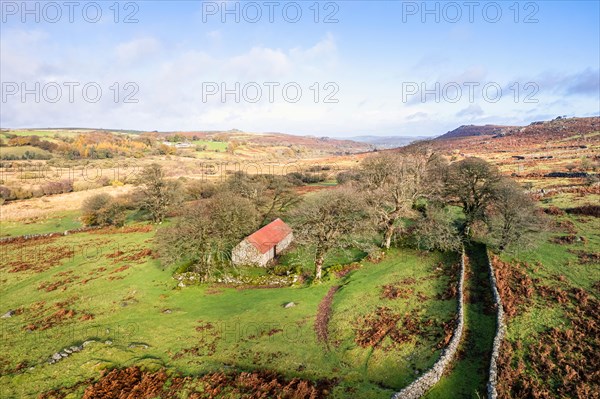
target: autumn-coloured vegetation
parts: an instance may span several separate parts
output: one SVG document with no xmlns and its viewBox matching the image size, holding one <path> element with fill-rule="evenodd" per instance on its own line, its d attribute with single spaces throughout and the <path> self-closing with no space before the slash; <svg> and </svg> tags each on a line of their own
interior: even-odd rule
<svg viewBox="0 0 600 399">
<path fill-rule="evenodd" d="M 488 237 L 491 230 L 502 233 L 489 242 L 495 250 L 504 250 L 503 238 L 521 245 L 520 224 L 507 226 L 528 209 L 527 215 L 547 219 L 540 236 L 539 262 L 518 249 L 492 258 L 508 324 L 508 334 L 501 352 L 501 398 L 598 397 L 598 293 L 600 289 L 597 224 L 599 187 L 590 177 L 596 174 L 598 139 L 594 120 L 561 120 L 510 130 L 434 142 L 428 150 L 438 148 L 447 163 L 400 163 L 394 167 L 436 189 L 415 185 L 409 190 L 385 170 L 387 160 L 405 152 L 392 150 L 377 159 L 370 154 L 322 158 L 305 163 L 303 169 L 278 176 L 221 170 L 213 175 L 197 163 L 210 159 L 279 159 L 351 151 L 352 144 L 314 138 L 297 140 L 280 148 L 286 137 L 274 134 L 250 140 L 240 132 L 161 135 L 97 132 L 45 135 L 23 134 L 5 138 L 3 150 L 41 151 L 52 160 L 4 160 L 0 196 L 8 201 L 3 206 L 3 235 L 14 236 L 31 232 L 56 232 L 49 237 L 27 240 L 19 238 L 0 244 L 6 304 L 14 313 L 4 321 L 9 342 L 40 334 L 39 343 L 15 345 L 0 364 L 1 382 L 17 398 L 22 390 L 45 389 L 39 397 L 194 397 L 201 398 L 324 397 L 388 397 L 428 368 L 448 343 L 454 330 L 459 263 L 438 251 L 459 249 L 461 228 L 473 220 L 469 243 Z M 250 286 L 221 282 L 221 270 L 206 284 L 181 287 L 173 277 L 173 270 L 202 271 L 200 257 L 179 258 L 215 245 L 210 239 L 227 240 L 224 252 L 266 220 L 304 207 L 294 226 L 299 232 L 321 199 L 336 197 L 338 186 L 368 194 L 364 178 L 380 178 L 377 196 L 362 195 L 359 201 L 346 201 L 309 221 L 327 232 L 327 216 L 341 209 L 355 212 L 346 229 L 353 239 L 338 238 L 352 255 L 340 255 L 334 245 L 322 258 L 323 283 L 314 282 L 314 256 L 300 252 L 329 238 L 305 240 L 300 233 L 294 252 L 279 259 L 277 277 L 299 272 L 295 286 L 261 284 Z M 495 321 L 486 264 L 482 258 L 466 269 L 465 300 L 466 330 L 457 360 L 440 384 L 442 392 L 483 391 Z M 96 181 L 82 183 L 81 176 L 42 181 L 36 175 L 38 167 L 49 166 L 54 171 L 63 166 L 110 168 L 112 160 L 138 158 L 140 171 L 156 162 L 161 168 L 154 191 L 133 177 L 121 178 L 115 169 Z M 485 171 L 491 183 L 473 205 L 461 190 L 464 180 L 451 187 L 443 184 L 446 170 L 459 177 L 459 165 Z M 46 378 L 60 370 L 45 360 L 64 345 L 77 345 L 97 335 L 103 337 L 81 353 L 60 362 L 65 378 Z M 112 324 L 133 319 L 140 325 L 134 336 L 115 340 Z M 42 333 L 62 334 L 72 328 L 84 328 L 75 338 L 44 340 Z M 93 224 L 88 233 L 62 235 L 63 230 Z M 507 177 L 517 181 L 501 193 L 493 185 Z M 176 192 L 181 201 L 163 203 L 164 192 Z M 374 215 L 364 209 L 365 204 L 379 211 L 374 226 L 368 225 Z M 180 142 L 197 141 L 196 148 L 175 148 Z M 83 256 L 86 248 L 102 250 L 91 258 Z M 159 242 L 171 247 L 173 263 L 166 262 L 168 250 Z M 138 188 L 146 189 L 146 202 L 140 201 Z M 319 145 L 311 154 L 300 146 Z M 429 238 L 425 241 L 413 240 L 416 233 Z M 282 308 L 292 300 L 297 306 Z M 248 270 L 262 276 L 266 271 Z"/>
<path fill-rule="evenodd" d="M 329 321 L 331 317 L 331 309 L 333 298 L 335 294 L 340 287 L 338 286 L 332 286 L 326 295 L 321 301 L 318 308 L 315 323 L 315 330 L 318 340 L 326 345 L 328 342 L 328 327 Z"/>
<path fill-rule="evenodd" d="M 520 340 L 505 341 L 500 351 L 499 366 L 499 389 L 501 398 L 543 398 L 566 397 L 591 399 L 600 397 L 600 360 L 597 355 L 600 348 L 600 329 L 598 322 L 600 315 L 600 301 L 579 289 L 566 290 L 545 288 L 540 291 L 540 295 L 550 302 L 558 302 L 565 311 L 566 325 L 562 327 L 554 327 L 539 333 L 531 344 L 524 359 L 515 360 L 514 355 L 515 351 L 522 351 L 524 343 Z"/>
<path fill-rule="evenodd" d="M 426 328 L 434 325 L 433 319 L 422 320 L 417 316 L 416 312 L 408 313 L 404 315 L 398 314 L 394 312 L 388 307 L 382 306 L 376 309 L 372 314 L 367 315 L 360 320 L 357 320 L 355 330 L 356 335 L 355 340 L 356 344 L 362 347 L 376 347 L 382 344 L 386 337 L 390 339 L 390 343 L 386 344 L 382 349 L 389 350 L 396 345 L 412 341 L 418 335 L 423 333 Z"/>
<path fill-rule="evenodd" d="M 153 398 L 172 399 L 179 398 L 183 392 L 187 392 L 187 397 L 191 399 L 212 399 L 236 397 L 242 399 L 278 398 L 283 399 L 319 399 L 328 396 L 332 382 L 323 380 L 316 383 L 300 379 L 293 379 L 287 380 L 280 375 L 267 371 L 232 373 L 213 373 L 197 377 L 174 375 L 163 369 L 156 371 L 145 371 L 136 366 L 121 369 L 106 370 L 97 382 L 85 381 L 90 386 L 85 389 L 82 398 L 87 399 L 103 398 L 112 399 L 148 399 Z M 68 394 L 79 389 L 83 385 L 78 383 L 71 387 L 48 391 L 40 394 L 39 399 L 54 399 L 63 398 Z"/>
</svg>

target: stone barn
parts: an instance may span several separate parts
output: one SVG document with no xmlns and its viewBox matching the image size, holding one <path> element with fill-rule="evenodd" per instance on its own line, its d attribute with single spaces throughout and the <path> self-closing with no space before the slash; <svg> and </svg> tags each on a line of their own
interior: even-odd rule
<svg viewBox="0 0 600 399">
<path fill-rule="evenodd" d="M 272 222 L 245 238 L 232 250 L 232 261 L 234 265 L 254 265 L 264 267 L 271 260 L 289 246 L 293 239 L 292 229 L 285 223 L 281 219 L 277 218 Z"/>
</svg>

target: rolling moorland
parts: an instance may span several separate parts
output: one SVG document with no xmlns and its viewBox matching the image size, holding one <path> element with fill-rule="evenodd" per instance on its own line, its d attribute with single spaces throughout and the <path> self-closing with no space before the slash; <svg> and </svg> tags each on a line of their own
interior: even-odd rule
<svg viewBox="0 0 600 399">
<path fill-rule="evenodd" d="M 0 266 L 2 346 L 0 388 L 2 398 L 265 398 L 388 398 L 393 397 L 464 398 L 549 398 L 600 398 L 600 300 L 600 118 L 563 118 L 521 126 L 463 126 L 436 139 L 399 148 L 374 151 L 373 145 L 346 140 L 234 131 L 169 133 L 76 129 L 1 130 L 0 135 Z M 240 239 L 277 217 L 290 223 L 297 238 L 291 247 L 267 267 L 232 267 L 227 256 Z M 474 185 L 487 205 L 471 213 L 451 178 L 461 177 L 461 166 L 484 168 L 490 186 Z M 336 237 L 329 247 L 314 232 L 325 225 Z M 155 182 L 162 197 L 159 214 L 149 200 Z M 386 172 L 387 168 L 406 174 L 395 178 Z M 321 259 L 322 277 L 315 270 Z"/>
</svg>

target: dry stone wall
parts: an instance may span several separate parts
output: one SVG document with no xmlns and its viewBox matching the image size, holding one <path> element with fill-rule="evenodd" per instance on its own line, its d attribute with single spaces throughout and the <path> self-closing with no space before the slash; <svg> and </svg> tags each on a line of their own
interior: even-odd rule
<svg viewBox="0 0 600 399">
<path fill-rule="evenodd" d="M 464 322 L 463 291 L 464 283 L 465 261 L 464 249 L 461 258 L 461 264 L 458 288 L 458 310 L 457 308 L 458 321 L 453 333 L 451 340 L 447 347 L 443 350 L 441 355 L 437 362 L 426 372 L 422 376 L 406 387 L 392 396 L 392 399 L 414 399 L 419 398 L 435 385 L 441 378 L 445 370 L 453 359 L 456 353 L 462 337 Z"/>
<path fill-rule="evenodd" d="M 490 256 L 489 257 L 489 251 L 487 254 L 492 292 L 494 302 L 497 308 L 497 321 L 496 334 L 493 343 L 489 372 L 489 377 L 487 387 L 488 399 L 495 399 L 498 397 L 497 390 L 497 361 L 499 354 L 500 346 L 504 337 L 505 332 L 504 313 L 502 302 L 497 286 L 497 282 Z"/>
<path fill-rule="evenodd" d="M 0 238 L 0 244 L 7 244 L 12 242 L 21 241 L 31 240 L 68 235 L 93 230 L 101 228 L 96 226 L 92 226 L 90 227 L 83 227 L 62 232 L 55 232 L 39 234 L 34 234 Z"/>
</svg>

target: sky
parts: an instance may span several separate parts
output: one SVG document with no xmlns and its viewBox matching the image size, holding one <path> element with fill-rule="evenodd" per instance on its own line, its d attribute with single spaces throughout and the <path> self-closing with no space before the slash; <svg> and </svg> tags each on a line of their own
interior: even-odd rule
<svg viewBox="0 0 600 399">
<path fill-rule="evenodd" d="M 467 124 L 523 125 L 560 116 L 596 116 L 600 114 L 600 1 L 442 1 L 438 2 L 386 1 L 156 1 L 122 2 L 108 1 L 0 1 L 0 69 L 1 91 L 0 128 L 83 127 L 162 131 L 241 130 L 249 132 L 272 132 L 337 137 L 368 135 L 391 136 L 434 136 Z"/>
</svg>

